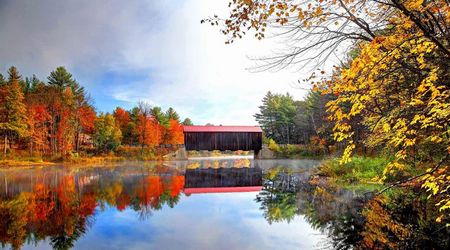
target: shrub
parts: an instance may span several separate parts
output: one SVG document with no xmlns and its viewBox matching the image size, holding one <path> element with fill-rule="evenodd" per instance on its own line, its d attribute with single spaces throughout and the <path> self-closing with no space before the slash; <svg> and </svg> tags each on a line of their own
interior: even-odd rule
<svg viewBox="0 0 450 250">
<path fill-rule="evenodd" d="M 268 148 L 273 151 L 278 153 L 279 151 L 280 153 L 280 147 L 273 139 L 269 139 L 268 144 Z"/>
</svg>

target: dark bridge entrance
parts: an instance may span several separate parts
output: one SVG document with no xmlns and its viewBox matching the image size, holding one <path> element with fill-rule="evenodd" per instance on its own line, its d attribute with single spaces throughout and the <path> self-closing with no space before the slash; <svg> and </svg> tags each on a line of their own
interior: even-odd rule
<svg viewBox="0 0 450 250">
<path fill-rule="evenodd" d="M 256 157 L 262 147 L 262 131 L 260 127 L 256 126 L 184 126 L 184 141 L 186 150 L 218 150 L 222 151 L 229 150 L 234 151 L 241 150 L 248 151 L 253 150 Z"/>
</svg>

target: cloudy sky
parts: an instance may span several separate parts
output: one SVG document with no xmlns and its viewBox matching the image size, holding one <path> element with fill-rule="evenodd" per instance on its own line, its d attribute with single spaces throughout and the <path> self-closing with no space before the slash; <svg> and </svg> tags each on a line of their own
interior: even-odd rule
<svg viewBox="0 0 450 250">
<path fill-rule="evenodd" d="M 267 91 L 282 93 L 289 91 L 295 98 L 302 98 L 306 91 L 298 88 L 295 83 L 309 73 L 291 69 L 275 72 L 252 73 L 247 70 L 256 64 L 248 58 L 269 55 L 282 46 L 276 39 L 258 41 L 249 37 L 231 45 L 224 45 L 225 38 L 216 27 L 200 23 L 200 19 L 217 14 L 224 16 L 228 13 L 227 4 L 229 0 L 164 0 L 159 1 L 87 0 L 72 0 L 68 1 L 46 0 L 35 1 L 19 0 L 0 0 L 0 71 L 5 74 L 9 66 L 16 65 L 24 77 L 34 74 L 44 80 L 52 70 L 61 65 L 66 67 L 89 92 L 95 101 L 95 105 L 98 111 L 111 111 L 117 106 L 130 108 L 141 100 L 165 108 L 174 107 L 182 117 L 189 117 L 197 124 L 213 123 L 226 125 L 239 124 L 256 125 L 253 115 L 257 111 L 262 98 Z"/>
</svg>

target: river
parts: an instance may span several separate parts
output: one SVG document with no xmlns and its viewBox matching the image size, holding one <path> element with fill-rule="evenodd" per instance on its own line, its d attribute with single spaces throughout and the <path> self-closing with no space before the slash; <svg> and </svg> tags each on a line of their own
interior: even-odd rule
<svg viewBox="0 0 450 250">
<path fill-rule="evenodd" d="M 0 240 L 3 248 L 44 249 L 243 249 L 349 249 L 377 245 L 372 238 L 378 238 L 376 225 L 367 226 L 371 221 L 367 212 L 363 212 L 368 203 L 373 196 L 373 192 L 321 186 L 322 181 L 311 178 L 312 171 L 320 162 L 312 160 L 255 160 L 247 158 L 225 159 L 197 159 L 177 162 L 123 163 L 112 166 L 67 167 L 61 166 L 4 169 L 0 171 Z M 391 230 L 400 235 L 388 236 L 387 241 L 407 236 L 407 230 L 400 227 Z M 394 241 L 394 248 L 400 246 Z"/>
</svg>

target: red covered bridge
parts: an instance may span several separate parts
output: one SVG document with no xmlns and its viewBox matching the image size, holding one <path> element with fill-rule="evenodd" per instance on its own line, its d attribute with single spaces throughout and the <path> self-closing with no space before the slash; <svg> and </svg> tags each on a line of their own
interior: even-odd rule
<svg viewBox="0 0 450 250">
<path fill-rule="evenodd" d="M 253 150 L 256 156 L 262 148 L 262 129 L 258 126 L 184 126 L 184 143 L 187 150 L 218 150 L 222 151 L 227 150 L 235 151 L 240 150 L 248 151 Z"/>
</svg>

